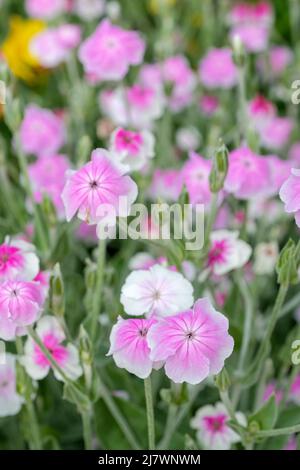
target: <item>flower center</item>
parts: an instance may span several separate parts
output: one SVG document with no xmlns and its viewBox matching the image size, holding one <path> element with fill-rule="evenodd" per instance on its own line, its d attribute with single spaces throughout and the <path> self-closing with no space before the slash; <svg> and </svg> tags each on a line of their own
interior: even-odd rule
<svg viewBox="0 0 300 470">
<path fill-rule="evenodd" d="M 91 181 L 89 184 L 91 189 L 95 189 L 98 188 L 98 182 L 95 180 Z"/>
<path fill-rule="evenodd" d="M 143 328 L 139 330 L 139 333 L 141 337 L 146 337 L 148 331 L 147 328 Z"/>
</svg>

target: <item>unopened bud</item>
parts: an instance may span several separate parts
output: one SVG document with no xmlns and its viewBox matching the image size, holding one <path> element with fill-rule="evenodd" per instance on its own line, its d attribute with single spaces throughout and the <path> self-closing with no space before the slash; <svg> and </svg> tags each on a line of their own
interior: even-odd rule
<svg viewBox="0 0 300 470">
<path fill-rule="evenodd" d="M 81 166 L 85 164 L 89 158 L 92 147 L 91 138 L 87 135 L 83 135 L 78 142 L 76 160 L 77 161 L 79 166 Z"/>
<path fill-rule="evenodd" d="M 65 308 L 64 289 L 64 285 L 59 263 L 54 266 L 53 272 L 50 279 L 50 306 L 56 316 L 60 317 L 64 317 Z"/>
<path fill-rule="evenodd" d="M 245 49 L 241 40 L 240 36 L 234 34 L 232 42 L 233 54 L 233 59 L 235 64 L 239 67 L 244 67 L 246 60 L 246 56 Z"/>
<path fill-rule="evenodd" d="M 214 378 L 216 386 L 217 386 L 220 392 L 226 392 L 230 386 L 231 385 L 231 381 L 228 373 L 225 367 L 223 367 L 223 368 L 219 374 Z"/>
<path fill-rule="evenodd" d="M 278 278 L 278 283 L 287 285 L 291 284 L 295 284 L 298 282 L 297 265 L 296 247 L 293 240 L 289 239 L 289 240 L 281 251 L 277 262 L 276 269 L 277 274 Z"/>
<path fill-rule="evenodd" d="M 225 179 L 227 175 L 228 169 L 228 151 L 226 146 L 222 143 L 217 149 L 214 156 L 212 169 L 210 173 L 209 179 L 210 185 L 210 189 L 213 193 L 217 193 L 223 188 Z"/>
</svg>

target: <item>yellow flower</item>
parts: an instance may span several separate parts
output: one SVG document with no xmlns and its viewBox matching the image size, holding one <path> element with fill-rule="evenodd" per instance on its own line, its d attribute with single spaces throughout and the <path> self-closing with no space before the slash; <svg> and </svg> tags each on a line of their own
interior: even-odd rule
<svg viewBox="0 0 300 470">
<path fill-rule="evenodd" d="M 10 30 L 8 35 L 2 45 L 2 53 L 10 69 L 15 76 L 22 79 L 27 82 L 33 84 L 39 81 L 43 77 L 45 76 L 46 72 L 39 63 L 37 59 L 30 53 L 29 45 L 33 37 L 41 31 L 45 29 L 46 25 L 43 21 L 31 19 L 24 19 L 17 16 L 13 16 L 10 21 Z"/>
</svg>

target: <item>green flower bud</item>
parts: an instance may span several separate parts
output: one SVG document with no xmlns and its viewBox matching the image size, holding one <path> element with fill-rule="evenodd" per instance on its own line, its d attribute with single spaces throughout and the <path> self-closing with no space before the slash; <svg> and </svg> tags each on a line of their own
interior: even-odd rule
<svg viewBox="0 0 300 470">
<path fill-rule="evenodd" d="M 231 385 L 231 381 L 228 373 L 225 367 L 223 367 L 223 368 L 219 374 L 214 378 L 215 382 L 216 385 L 220 392 L 226 392 L 230 386 Z"/>
<path fill-rule="evenodd" d="M 79 166 L 81 166 L 85 164 L 89 158 L 91 153 L 92 145 L 90 137 L 87 135 L 83 135 L 80 139 L 78 143 L 76 154 L 76 162 L 77 160 Z"/>
<path fill-rule="evenodd" d="M 297 259 L 296 248 L 295 244 L 293 240 L 289 239 L 289 240 L 284 247 L 281 252 L 277 261 L 276 270 L 278 278 L 278 283 L 287 285 L 294 284 L 298 282 L 297 266 Z"/>
<path fill-rule="evenodd" d="M 239 67 L 244 67 L 244 66 L 246 62 L 246 56 L 245 49 L 243 45 L 239 36 L 237 35 L 236 34 L 233 38 L 232 42 L 233 54 L 233 60 L 235 64 Z"/>
<path fill-rule="evenodd" d="M 60 317 L 64 317 L 65 308 L 64 289 L 64 285 L 59 263 L 54 266 L 53 272 L 50 279 L 50 307 L 56 316 Z"/>
<path fill-rule="evenodd" d="M 210 190 L 214 193 L 219 192 L 223 187 L 225 179 L 227 175 L 228 169 L 228 151 L 223 142 L 217 149 L 214 156 L 212 169 L 209 178 L 210 186 Z"/>
</svg>

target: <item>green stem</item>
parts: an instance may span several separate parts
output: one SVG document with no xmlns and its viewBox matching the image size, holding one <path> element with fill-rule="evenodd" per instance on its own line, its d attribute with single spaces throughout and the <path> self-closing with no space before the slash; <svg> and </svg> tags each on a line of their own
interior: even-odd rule
<svg viewBox="0 0 300 470">
<path fill-rule="evenodd" d="M 104 240 L 99 240 L 97 260 L 96 283 L 92 301 L 91 322 L 91 327 L 90 331 L 91 341 L 93 345 L 97 337 L 97 333 L 98 319 L 100 313 L 102 297 L 103 286 L 104 270 L 106 250 L 106 245 Z"/>
<path fill-rule="evenodd" d="M 238 117 L 238 121 L 240 125 L 240 133 L 242 140 L 247 138 L 247 123 L 248 122 L 247 115 L 247 110 L 246 87 L 246 83 L 245 79 L 246 77 L 245 70 L 245 66 L 239 66 L 238 69 L 238 82 L 239 100 L 238 113 L 239 113 Z"/>
<path fill-rule="evenodd" d="M 300 424 L 297 424 L 297 425 L 281 428 L 270 430 L 266 430 L 258 431 L 255 435 L 255 437 L 259 438 L 263 438 L 274 437 L 284 435 L 289 435 L 294 434 L 300 432 Z"/>
<path fill-rule="evenodd" d="M 32 400 L 30 387 L 29 389 L 28 384 L 29 379 L 22 366 L 21 371 L 21 381 L 24 388 L 24 396 L 26 404 L 26 407 L 30 424 L 29 433 L 31 437 L 31 441 L 29 442 L 29 446 L 31 450 L 42 450 L 42 443 L 39 426 L 34 405 Z M 21 357 L 23 356 L 23 346 L 21 338 L 17 336 L 16 341 L 16 345 L 18 356 Z"/>
<path fill-rule="evenodd" d="M 236 276 L 236 281 L 244 300 L 245 308 L 245 313 L 243 333 L 242 343 L 238 365 L 238 370 L 241 371 L 244 369 L 247 355 L 251 338 L 253 322 L 253 307 L 251 295 L 247 284 L 243 278 L 239 276 Z"/>
<path fill-rule="evenodd" d="M 168 414 L 166 422 L 164 434 L 161 440 L 158 445 L 158 449 L 165 450 L 167 450 L 173 434 L 173 430 L 172 423 L 175 422 L 176 418 L 177 408 L 174 404 L 170 404 L 168 411 Z"/>
<path fill-rule="evenodd" d="M 219 390 L 220 396 L 220 397 L 227 410 L 230 417 L 234 422 L 238 422 L 237 421 L 235 414 L 233 405 L 231 402 L 227 391 L 222 392 L 220 391 Z"/>
<path fill-rule="evenodd" d="M 119 426 L 128 442 L 134 450 L 141 449 L 130 427 L 119 410 L 111 396 L 106 386 L 102 381 L 102 380 L 98 373 L 98 382 L 100 386 L 101 396 L 107 407 L 112 415 Z"/>
<path fill-rule="evenodd" d="M 154 417 L 153 398 L 152 393 L 151 376 L 150 376 L 144 380 L 145 397 L 147 414 L 148 439 L 149 445 L 149 450 L 155 450 L 155 424 Z"/>
<path fill-rule="evenodd" d="M 92 440 L 92 434 L 91 417 L 89 412 L 85 413 L 81 413 L 83 428 L 83 433 L 85 448 L 85 450 L 91 450 L 93 449 Z"/>
<path fill-rule="evenodd" d="M 209 246 L 210 235 L 217 215 L 218 207 L 218 193 L 213 193 L 212 197 L 210 210 L 207 221 L 206 226 L 204 242 L 204 247 L 205 251 L 207 251 Z"/>
</svg>

